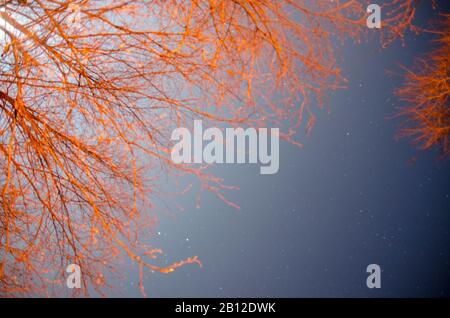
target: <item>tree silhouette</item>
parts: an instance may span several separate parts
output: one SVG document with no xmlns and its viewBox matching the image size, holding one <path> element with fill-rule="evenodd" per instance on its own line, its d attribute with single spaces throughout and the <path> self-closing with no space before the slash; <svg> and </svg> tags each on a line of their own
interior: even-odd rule
<svg viewBox="0 0 450 318">
<path fill-rule="evenodd" d="M 123 253 L 139 266 L 142 281 L 144 269 L 168 273 L 187 263 L 200 263 L 196 256 L 164 267 L 154 266 L 159 250 L 141 243 L 154 222 L 153 201 L 159 194 L 158 181 L 161 174 L 181 175 L 190 174 L 198 177 L 200 188 L 212 191 L 230 205 L 221 192 L 228 187 L 202 167 L 175 165 L 170 161 L 170 132 L 177 126 L 190 124 L 194 118 L 243 126 L 277 125 L 285 128 L 282 137 L 290 141 L 299 128 L 310 130 L 314 119 L 311 104 L 322 105 L 325 93 L 346 85 L 336 61 L 333 40 L 349 37 L 358 40 L 366 31 L 366 1 L 246 0 L 115 0 L 95 1 L 35 0 L 24 1 L 2 0 L 0 11 L 1 62 L 0 71 L 0 295 L 51 295 L 58 286 L 64 285 L 65 269 L 69 263 L 79 264 L 83 274 L 84 294 L 91 288 L 100 293 L 108 286 L 106 277 L 114 272 L 114 259 Z M 415 11 L 413 0 L 392 0 L 383 7 L 388 12 L 382 32 L 383 43 L 390 43 L 408 28 Z"/>
</svg>

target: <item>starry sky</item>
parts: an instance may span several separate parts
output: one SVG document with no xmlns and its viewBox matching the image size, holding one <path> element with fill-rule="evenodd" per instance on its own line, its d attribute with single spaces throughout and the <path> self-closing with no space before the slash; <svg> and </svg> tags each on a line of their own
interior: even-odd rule
<svg viewBox="0 0 450 318">
<path fill-rule="evenodd" d="M 331 93 L 326 110 L 316 111 L 316 123 L 310 136 L 298 136 L 305 147 L 301 148 L 285 143 L 280 143 L 280 171 L 274 175 L 259 175 L 259 165 L 222 165 L 212 169 L 215 174 L 226 179 L 226 184 L 237 185 L 241 190 L 227 192 L 227 196 L 241 206 L 240 212 L 228 206 L 212 194 L 201 193 L 201 206 L 197 209 L 195 189 L 178 200 L 184 211 L 161 215 L 151 244 L 163 249 L 168 259 L 174 261 L 197 254 L 203 262 L 203 268 L 188 265 L 169 275 L 147 273 L 144 284 L 149 297 L 450 297 L 450 166 L 448 161 L 439 160 L 437 151 L 422 152 L 407 139 L 396 140 L 394 136 L 401 122 L 395 115 L 402 105 L 391 92 L 403 82 L 400 76 L 388 75 L 386 71 L 400 72 L 400 65 L 411 66 L 415 58 L 430 49 L 431 36 L 408 34 L 405 47 L 398 43 L 381 51 L 376 36 L 359 45 L 348 42 L 342 46 L 341 68 L 348 81 L 348 89 Z M 368 289 L 366 285 L 366 267 L 374 262 L 382 268 L 381 289 Z M 137 268 L 128 269 L 123 296 L 140 297 L 137 285 Z M 415 23 L 425 26 L 437 14 L 428 6 L 421 5 Z M 442 1 L 445 10 L 449 13 L 448 2 Z"/>
</svg>

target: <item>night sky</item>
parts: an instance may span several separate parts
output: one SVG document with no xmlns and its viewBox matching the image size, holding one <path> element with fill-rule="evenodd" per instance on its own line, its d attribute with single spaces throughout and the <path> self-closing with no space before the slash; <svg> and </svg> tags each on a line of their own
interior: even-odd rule
<svg viewBox="0 0 450 318">
<path fill-rule="evenodd" d="M 203 263 L 203 268 L 188 265 L 168 275 L 148 273 L 145 279 L 145 287 L 149 297 L 435 297 L 450 296 L 450 162 L 440 160 L 438 151 L 422 152 L 407 139 L 396 140 L 395 135 L 402 119 L 394 117 L 402 105 L 393 95 L 393 90 L 402 84 L 401 76 L 387 74 L 388 70 L 401 73 L 400 65 L 411 66 L 415 58 L 430 50 L 432 36 L 408 34 L 404 48 L 399 42 L 382 51 L 376 37 L 362 44 L 345 43 L 342 49 L 341 66 L 349 87 L 331 94 L 325 109 L 316 111 L 316 123 L 310 136 L 297 136 L 305 147 L 301 148 L 282 142 L 280 146 L 280 171 L 274 175 L 259 175 L 259 165 L 221 165 L 212 170 L 229 184 L 239 186 L 240 190 L 227 192 L 228 197 L 241 206 L 241 211 L 234 210 L 212 194 L 205 192 L 201 193 L 201 208 L 196 208 L 197 188 L 177 201 L 185 210 L 172 216 L 161 213 L 151 245 L 163 249 L 170 262 L 198 254 Z M 366 266 L 372 263 L 379 264 L 382 270 L 381 289 L 368 289 L 366 285 Z M 137 268 L 127 269 L 123 296 L 141 296 L 137 285 Z M 421 5 L 415 23 L 424 26 L 437 14 L 427 5 Z M 448 1 L 440 1 L 448 12 Z M 173 180 L 167 180 L 168 187 Z"/>
</svg>

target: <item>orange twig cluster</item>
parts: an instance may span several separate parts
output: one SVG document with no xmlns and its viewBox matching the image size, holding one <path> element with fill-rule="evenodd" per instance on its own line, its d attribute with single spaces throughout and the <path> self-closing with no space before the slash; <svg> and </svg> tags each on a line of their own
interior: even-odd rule
<svg viewBox="0 0 450 318">
<path fill-rule="evenodd" d="M 403 136 L 414 137 L 415 142 L 419 143 L 423 149 L 428 149 L 434 146 L 438 146 L 441 150 L 443 156 L 447 158 L 450 154 L 450 145 L 449 141 L 450 135 L 450 15 L 443 15 L 442 28 L 431 32 L 437 35 L 435 42 L 437 48 L 419 60 L 414 70 L 407 70 L 404 85 L 396 91 L 396 94 L 408 104 L 399 114 L 408 119 L 405 125 L 398 135 Z"/>
</svg>

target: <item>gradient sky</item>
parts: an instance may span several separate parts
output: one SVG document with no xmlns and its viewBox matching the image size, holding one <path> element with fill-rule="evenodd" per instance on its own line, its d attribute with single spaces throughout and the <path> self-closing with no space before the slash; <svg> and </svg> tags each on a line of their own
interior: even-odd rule
<svg viewBox="0 0 450 318">
<path fill-rule="evenodd" d="M 401 105 L 391 93 L 401 84 L 401 77 L 386 75 L 387 70 L 400 72 L 399 65 L 411 66 L 415 57 L 429 50 L 431 37 L 427 35 L 416 36 L 408 34 L 405 48 L 399 42 L 380 52 L 378 40 L 356 45 L 347 42 L 343 48 L 342 70 L 349 81 L 349 89 L 330 94 L 329 111 L 316 111 L 317 120 L 310 137 L 298 136 L 305 145 L 303 149 L 284 143 L 280 144 L 280 171 L 275 175 L 259 175 L 259 165 L 223 165 L 213 169 L 215 174 L 225 178 L 227 184 L 239 186 L 241 190 L 228 192 L 228 196 L 243 208 L 238 212 L 207 192 L 201 194 L 201 207 L 196 209 L 196 190 L 178 200 L 185 210 L 174 217 L 162 215 L 152 245 L 163 249 L 171 261 L 195 255 L 201 257 L 204 267 L 186 266 L 169 275 L 146 274 L 145 285 L 149 297 L 411 297 L 450 296 L 450 177 L 450 162 L 439 161 L 437 151 L 421 152 L 407 140 L 395 140 L 394 135 L 401 121 L 393 116 Z M 366 266 L 373 262 L 382 267 L 382 289 L 372 291 L 366 287 Z M 136 283 L 136 268 L 132 268 L 127 274 L 124 296 L 140 296 Z M 427 20 L 437 15 L 426 5 L 421 5 L 416 23 L 425 27 Z M 448 13 L 450 1 L 440 1 Z"/>
</svg>

